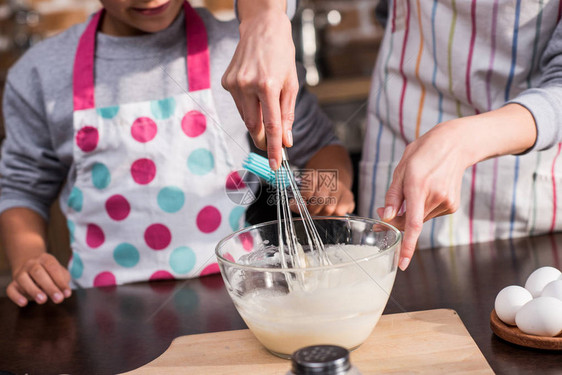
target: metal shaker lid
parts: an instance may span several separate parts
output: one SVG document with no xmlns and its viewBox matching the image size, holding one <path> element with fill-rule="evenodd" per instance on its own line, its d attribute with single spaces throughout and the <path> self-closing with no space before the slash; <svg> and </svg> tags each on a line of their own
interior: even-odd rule
<svg viewBox="0 0 562 375">
<path fill-rule="evenodd" d="M 333 345 L 316 345 L 302 348 L 294 352 L 292 356 L 292 372 L 297 375 L 344 375 L 351 367 L 348 350 L 342 347 Z"/>
</svg>

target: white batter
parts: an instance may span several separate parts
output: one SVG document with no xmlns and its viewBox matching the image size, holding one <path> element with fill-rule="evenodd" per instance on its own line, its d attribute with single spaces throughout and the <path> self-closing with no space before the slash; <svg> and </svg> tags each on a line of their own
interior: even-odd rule
<svg viewBox="0 0 562 375">
<path fill-rule="evenodd" d="M 394 281 L 396 270 L 393 250 L 384 255 L 349 267 L 306 272 L 303 285 L 296 281 L 291 284 L 292 289 L 290 293 L 277 292 L 265 289 L 255 290 L 234 301 L 241 315 L 253 333 L 263 345 L 273 352 L 289 355 L 296 350 L 305 346 L 319 344 L 335 344 L 351 349 L 357 347 L 369 336 L 379 319 L 384 309 Z M 349 254 L 356 260 L 379 251 L 367 246 L 339 245 L 326 248 L 333 263 L 350 262 Z"/>
</svg>

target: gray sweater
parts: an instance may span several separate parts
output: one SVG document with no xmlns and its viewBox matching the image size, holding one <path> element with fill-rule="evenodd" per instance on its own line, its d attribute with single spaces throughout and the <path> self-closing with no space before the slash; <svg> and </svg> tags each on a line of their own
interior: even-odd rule
<svg viewBox="0 0 562 375">
<path fill-rule="evenodd" d="M 7 79 L 3 103 L 6 136 L 0 161 L 0 212 L 15 207 L 27 207 L 47 218 L 49 208 L 60 192 L 62 200 L 66 200 L 76 177 L 73 162 L 73 130 L 72 69 L 78 40 L 87 24 L 80 24 L 31 48 L 10 70 Z M 97 108 L 125 103 L 155 100 L 181 94 L 187 89 L 186 50 L 184 20 L 182 12 L 171 26 L 162 32 L 135 37 L 115 37 L 98 33 L 95 63 L 95 99 Z M 221 77 L 231 60 L 239 38 L 237 21 L 220 22 L 204 9 L 197 9 L 207 28 L 211 60 L 211 86 L 221 126 L 228 132 L 236 168 L 241 168 L 241 162 L 253 146 L 231 96 L 221 85 Z M 301 85 L 296 107 L 294 129 L 294 146 L 289 151 L 290 160 L 301 168 L 321 147 L 338 142 L 329 120 L 320 110 L 314 97 L 303 88 L 303 68 L 298 68 Z M 61 186 L 67 182 L 61 192 Z"/>
</svg>

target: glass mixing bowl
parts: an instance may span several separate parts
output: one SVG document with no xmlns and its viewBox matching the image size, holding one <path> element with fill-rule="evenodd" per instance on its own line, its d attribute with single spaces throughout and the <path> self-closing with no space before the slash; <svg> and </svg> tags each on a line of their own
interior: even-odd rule
<svg viewBox="0 0 562 375">
<path fill-rule="evenodd" d="M 216 253 L 222 276 L 229 294 L 242 318 L 259 341 L 273 354 L 286 358 L 300 348 L 311 345 L 328 344 L 338 345 L 353 350 L 365 341 L 377 323 L 387 303 L 395 279 L 402 235 L 396 228 L 377 220 L 358 217 L 316 217 L 314 223 L 324 244 L 332 264 L 321 266 L 315 265 L 316 253 L 308 248 L 302 220 L 297 218 L 293 220 L 299 242 L 303 247 L 309 265 L 305 268 L 281 267 L 278 245 L 278 221 L 272 221 L 252 226 L 233 233 L 218 243 Z"/>
</svg>

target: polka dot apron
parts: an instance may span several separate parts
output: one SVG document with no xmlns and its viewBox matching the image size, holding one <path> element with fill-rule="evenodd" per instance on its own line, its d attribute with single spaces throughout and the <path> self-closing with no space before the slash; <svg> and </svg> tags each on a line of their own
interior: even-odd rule
<svg viewBox="0 0 562 375">
<path fill-rule="evenodd" d="M 103 9 L 93 17 L 80 39 L 74 64 L 74 159 L 77 175 L 67 203 L 62 201 L 63 212 L 67 215 L 73 253 L 69 268 L 75 285 L 81 287 L 102 286 L 157 279 L 194 277 L 219 271 L 213 249 L 217 242 L 243 222 L 245 208 L 230 201 L 224 189 L 237 177 L 221 130 L 211 119 L 217 117 L 210 87 L 210 67 L 206 28 L 197 14 L 186 1 L 184 5 L 187 41 L 187 70 L 189 94 L 152 101 L 100 108 L 94 106 L 94 62 L 95 38 Z"/>
</svg>

